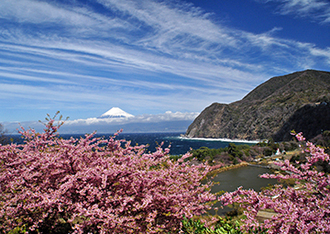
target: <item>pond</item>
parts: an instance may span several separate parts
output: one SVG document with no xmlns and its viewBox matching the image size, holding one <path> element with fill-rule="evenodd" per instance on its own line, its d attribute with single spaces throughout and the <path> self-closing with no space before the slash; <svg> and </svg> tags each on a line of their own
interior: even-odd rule
<svg viewBox="0 0 330 234">
<path fill-rule="evenodd" d="M 272 172 L 269 169 L 265 168 L 250 166 L 245 166 L 239 168 L 233 169 L 223 172 L 219 173 L 212 181 L 220 183 L 214 185 L 211 190 L 212 193 L 216 193 L 221 191 L 225 191 L 230 192 L 235 191 L 238 187 L 243 186 L 244 189 L 254 189 L 255 191 L 259 191 L 263 188 L 277 183 L 277 179 L 268 179 L 260 178 L 259 175 Z M 221 203 L 219 202 L 213 206 L 219 208 L 217 215 L 223 215 L 232 209 L 228 207 L 221 209 Z M 213 209 L 210 213 L 213 214 L 215 213 Z"/>
</svg>

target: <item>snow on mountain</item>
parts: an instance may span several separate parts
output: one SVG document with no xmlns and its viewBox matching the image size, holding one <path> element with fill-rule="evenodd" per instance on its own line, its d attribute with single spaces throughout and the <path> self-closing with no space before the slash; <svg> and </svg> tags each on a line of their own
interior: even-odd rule
<svg viewBox="0 0 330 234">
<path fill-rule="evenodd" d="M 124 111 L 117 107 L 114 107 L 112 108 L 100 116 L 99 118 L 130 118 L 135 116 L 133 115 L 132 115 Z"/>
</svg>

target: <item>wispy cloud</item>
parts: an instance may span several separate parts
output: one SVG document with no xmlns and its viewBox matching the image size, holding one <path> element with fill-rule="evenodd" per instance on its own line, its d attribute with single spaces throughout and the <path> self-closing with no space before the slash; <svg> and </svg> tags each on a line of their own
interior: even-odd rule
<svg viewBox="0 0 330 234">
<path fill-rule="evenodd" d="M 123 14 L 128 14 L 132 16 L 133 20 L 137 20 L 142 26 L 152 28 L 145 36 L 139 40 L 136 41 L 136 43 L 147 48 L 152 49 L 173 55 L 173 51 L 181 54 L 180 51 L 184 48 L 191 52 L 198 51 L 199 52 L 210 47 L 221 47 L 222 44 L 226 47 L 231 46 L 235 46 L 236 40 L 233 34 L 225 28 L 215 24 L 210 19 L 210 15 L 197 8 L 185 3 L 178 3 L 173 5 L 168 2 L 142 1 L 123 1 L 99 0 L 99 2 L 111 9 L 115 8 Z"/>
<path fill-rule="evenodd" d="M 126 28 L 130 26 L 126 22 L 116 18 L 111 18 L 95 13 L 87 8 L 81 7 L 73 7 L 69 4 L 56 4 L 55 2 L 51 3 L 41 1 L 27 0 L 18 0 L 16 1 L 6 0 L 1 1 L 0 14 L 0 18 L 15 21 L 21 23 L 39 25 L 39 27 L 49 27 L 56 31 L 56 27 L 60 27 L 67 30 L 60 31 L 64 34 L 68 34 L 83 33 L 82 36 L 98 32 L 98 30 L 122 28 Z"/>
<path fill-rule="evenodd" d="M 294 15 L 297 17 L 308 17 L 321 23 L 330 23 L 330 3 L 329 1 L 321 0 L 261 0 L 262 3 L 263 2 L 279 2 L 280 4 L 278 8 L 277 13 L 279 13 L 284 15 L 291 14 L 289 15 Z"/>
<path fill-rule="evenodd" d="M 90 25 L 99 27 L 94 31 L 87 31 L 83 35 L 75 34 L 74 38 L 64 34 L 54 26 L 49 35 L 45 34 L 42 36 L 24 31 L 7 29 L 7 37 L 13 42 L 25 46 L 24 50 L 29 50 L 29 53 L 50 56 L 63 60 L 76 61 L 81 63 L 88 61 L 98 63 L 97 58 L 106 63 L 116 66 L 130 67 L 134 69 L 139 69 L 164 72 L 175 71 L 178 66 L 172 66 L 180 59 L 184 59 L 193 63 L 197 61 L 214 64 L 213 66 L 224 65 L 221 70 L 228 64 L 221 64 L 228 53 L 231 55 L 236 54 L 236 64 L 240 65 L 237 70 L 250 69 L 254 65 L 243 60 L 244 54 L 250 52 L 251 48 L 259 48 L 264 52 L 259 55 L 276 60 L 276 56 L 269 54 L 266 49 L 271 45 L 287 49 L 286 53 L 290 53 L 291 46 L 296 46 L 294 41 L 284 41 L 273 36 L 268 32 L 261 34 L 256 34 L 230 29 L 213 22 L 211 16 L 205 13 L 200 8 L 195 8 L 188 4 L 174 5 L 164 2 L 142 1 L 112 1 L 108 0 L 98 1 L 116 14 L 116 18 L 102 15 L 83 8 L 75 8 L 64 5 L 55 6 L 48 3 L 21 0 L 13 12 L 4 14 L 4 17 L 36 23 L 41 27 L 45 23 L 42 19 L 46 18 L 50 21 L 55 22 L 58 27 L 76 28 L 77 24 L 86 29 Z M 50 17 L 39 16 L 40 20 L 33 19 L 37 14 L 21 13 L 30 2 L 32 10 L 48 9 L 42 12 L 51 11 Z M 113 28 L 125 29 L 120 33 L 109 30 L 108 24 L 118 26 Z M 3 11 L 14 8 L 8 4 L 13 1 L 5 1 L 9 7 L 1 6 Z M 130 46 L 115 43 L 116 41 L 129 42 Z M 114 41 L 103 41 L 102 35 L 106 33 L 106 38 Z M 120 20 L 120 24 L 111 24 L 112 20 Z M 100 22 L 108 22 L 107 25 L 100 24 Z M 184 72 L 176 72 L 180 75 L 184 75 Z M 120 19 L 124 15 L 131 16 Z M 164 53 L 170 57 L 164 58 Z M 30 44 L 30 48 L 25 47 Z M 186 75 L 191 77 L 191 73 Z"/>
</svg>

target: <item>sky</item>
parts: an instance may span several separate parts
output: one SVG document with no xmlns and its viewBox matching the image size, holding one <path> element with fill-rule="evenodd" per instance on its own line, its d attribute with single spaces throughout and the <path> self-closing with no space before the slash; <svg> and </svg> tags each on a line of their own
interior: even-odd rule
<svg viewBox="0 0 330 234">
<path fill-rule="evenodd" d="M 68 116 L 72 121 L 97 117 L 113 107 L 118 107 L 135 116 L 158 116 L 167 113 L 180 113 L 186 116 L 190 113 L 198 113 L 214 102 L 230 103 L 241 99 L 258 85 L 273 77 L 307 69 L 330 71 L 330 2 L 325 0 L 116 0 L 0 0 L 0 122 L 27 121 L 43 120 L 48 112 L 51 116 L 59 110 L 64 117 Z"/>
</svg>

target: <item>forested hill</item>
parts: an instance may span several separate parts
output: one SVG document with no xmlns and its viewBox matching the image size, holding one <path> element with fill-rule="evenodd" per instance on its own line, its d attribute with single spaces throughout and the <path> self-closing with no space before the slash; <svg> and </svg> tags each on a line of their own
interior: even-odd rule
<svg viewBox="0 0 330 234">
<path fill-rule="evenodd" d="M 272 138 L 277 141 L 281 141 L 291 139 L 290 131 L 303 132 L 305 137 L 309 139 L 317 135 L 326 130 L 330 130 L 330 72 L 311 70 L 307 70 L 283 76 L 275 77 L 258 86 L 241 100 L 233 103 L 227 104 L 214 103 L 205 109 L 194 121 L 189 127 L 185 136 L 192 137 L 217 138 L 242 139 L 252 140 L 259 139 L 267 139 Z"/>
</svg>

